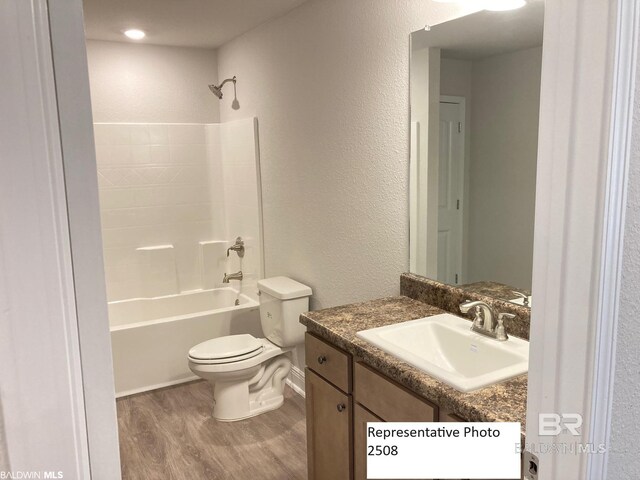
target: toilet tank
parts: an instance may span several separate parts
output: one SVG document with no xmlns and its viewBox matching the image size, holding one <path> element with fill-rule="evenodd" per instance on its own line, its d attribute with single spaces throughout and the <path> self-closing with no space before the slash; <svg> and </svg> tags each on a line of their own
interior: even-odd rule
<svg viewBox="0 0 640 480">
<path fill-rule="evenodd" d="M 300 314 L 309 310 L 309 298 L 312 293 L 311 288 L 287 277 L 280 276 L 259 280 L 258 286 L 260 298 L 260 315 L 263 332 L 266 338 L 280 347 L 291 347 L 303 343 L 306 329 L 299 321 Z"/>
</svg>

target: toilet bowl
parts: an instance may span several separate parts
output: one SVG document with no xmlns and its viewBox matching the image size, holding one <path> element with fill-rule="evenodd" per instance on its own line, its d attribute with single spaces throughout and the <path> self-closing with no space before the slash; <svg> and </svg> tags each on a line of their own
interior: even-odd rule
<svg viewBox="0 0 640 480">
<path fill-rule="evenodd" d="M 215 338 L 199 344 L 190 349 L 188 359 L 191 371 L 212 384 L 214 392 L 213 418 L 222 421 L 237 421 L 279 408 L 284 400 L 283 391 L 286 378 L 291 368 L 291 352 L 298 345 L 303 344 L 305 328 L 298 321 L 299 315 L 307 310 L 311 288 L 286 277 L 273 277 L 258 282 L 261 324 L 266 338 L 256 338 L 248 334 L 233 335 Z"/>
</svg>

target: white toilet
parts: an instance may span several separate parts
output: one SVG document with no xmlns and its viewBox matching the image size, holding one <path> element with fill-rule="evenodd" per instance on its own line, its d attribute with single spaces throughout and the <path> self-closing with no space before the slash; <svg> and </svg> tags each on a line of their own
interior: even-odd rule
<svg viewBox="0 0 640 480">
<path fill-rule="evenodd" d="M 214 389 L 213 418 L 222 421 L 237 421 L 279 408 L 284 401 L 283 392 L 285 380 L 291 368 L 290 351 L 304 342 L 305 327 L 299 323 L 299 315 L 309 310 L 309 298 L 312 293 L 312 288 L 283 276 L 265 279 L 258 282 L 260 301 L 260 318 L 265 338 L 256 338 L 248 334 L 232 335 L 213 339 L 199 344 L 190 349 L 188 354 L 189 366 L 193 373 L 209 381 Z"/>
</svg>

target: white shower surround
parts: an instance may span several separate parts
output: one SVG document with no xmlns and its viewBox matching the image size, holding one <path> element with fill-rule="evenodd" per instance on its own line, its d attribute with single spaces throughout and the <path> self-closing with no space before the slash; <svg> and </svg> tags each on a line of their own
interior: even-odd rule
<svg viewBox="0 0 640 480">
<path fill-rule="evenodd" d="M 242 269 L 245 274 L 243 288 L 255 294 L 255 281 L 262 277 L 263 269 L 260 176 L 257 143 L 257 119 L 248 119 L 222 124 L 95 124 L 95 130 L 107 290 L 109 301 L 144 297 L 148 298 L 219 286 L 224 272 L 240 270 L 241 265 L 238 256 L 226 257 L 226 248 L 240 235 L 245 241 L 246 254 L 242 261 Z"/>
<path fill-rule="evenodd" d="M 194 379 L 185 361 L 189 347 L 220 335 L 248 332 L 261 337 L 257 304 L 257 280 L 263 277 L 262 225 L 260 178 L 256 118 L 220 124 L 95 124 L 95 131 L 106 278 L 117 396 L 121 396 Z M 238 294 L 230 294 L 230 286 L 222 283 L 224 272 L 244 271 L 244 281 L 232 285 Z M 225 251 L 240 235 L 245 243 L 245 256 L 241 259 L 233 252 L 228 258 Z M 242 304 L 234 306 L 235 298 L 240 298 Z"/>
</svg>

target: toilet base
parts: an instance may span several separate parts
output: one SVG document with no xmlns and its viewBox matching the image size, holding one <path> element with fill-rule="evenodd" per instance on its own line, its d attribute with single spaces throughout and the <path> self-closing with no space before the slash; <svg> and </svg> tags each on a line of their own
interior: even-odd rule
<svg viewBox="0 0 640 480">
<path fill-rule="evenodd" d="M 244 420 L 279 408 L 284 404 L 284 396 L 283 392 L 279 392 L 275 389 L 272 388 L 261 392 L 260 397 L 249 401 L 249 409 L 241 416 L 234 416 L 230 418 L 227 412 L 220 412 L 220 408 L 217 409 L 216 406 L 220 405 L 220 402 L 214 400 L 214 405 L 212 413 L 213 418 L 222 422 L 231 422 Z"/>
<path fill-rule="evenodd" d="M 291 361 L 287 355 L 280 355 L 259 365 L 241 370 L 221 373 L 202 372 L 196 365 L 191 365 L 194 372 L 209 381 L 213 388 L 214 402 L 212 413 L 213 418 L 219 421 L 230 422 L 242 420 L 279 408 L 284 402 L 284 388 L 285 380 L 291 368 Z"/>
</svg>

